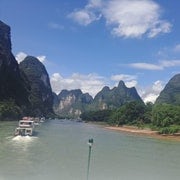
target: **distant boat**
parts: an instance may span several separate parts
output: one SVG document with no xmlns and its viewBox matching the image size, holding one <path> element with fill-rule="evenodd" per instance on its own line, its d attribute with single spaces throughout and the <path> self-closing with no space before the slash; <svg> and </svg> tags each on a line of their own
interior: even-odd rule
<svg viewBox="0 0 180 180">
<path fill-rule="evenodd" d="M 45 121 L 45 117 L 41 117 L 40 120 L 41 123 Z"/>
<path fill-rule="evenodd" d="M 40 124 L 40 118 L 39 117 L 35 117 L 34 119 L 33 117 L 34 125 L 37 126 Z"/>
<path fill-rule="evenodd" d="M 24 136 L 32 136 L 33 134 L 34 125 L 34 121 L 30 118 L 28 119 L 24 119 L 19 121 L 19 125 L 15 130 L 15 131 L 14 135 L 17 136 L 17 135 Z"/>
</svg>

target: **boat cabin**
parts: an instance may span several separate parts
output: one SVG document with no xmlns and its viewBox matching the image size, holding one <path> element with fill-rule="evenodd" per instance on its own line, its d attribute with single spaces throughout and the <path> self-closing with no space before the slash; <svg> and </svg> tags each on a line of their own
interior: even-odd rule
<svg viewBox="0 0 180 180">
<path fill-rule="evenodd" d="M 33 134 L 33 128 L 30 128 L 24 127 L 25 128 L 21 127 L 17 127 L 15 131 L 15 136 L 19 135 L 22 136 L 32 136 Z"/>
<path fill-rule="evenodd" d="M 24 128 L 34 128 L 34 121 L 30 120 L 20 120 L 19 123 L 19 127 Z"/>
</svg>

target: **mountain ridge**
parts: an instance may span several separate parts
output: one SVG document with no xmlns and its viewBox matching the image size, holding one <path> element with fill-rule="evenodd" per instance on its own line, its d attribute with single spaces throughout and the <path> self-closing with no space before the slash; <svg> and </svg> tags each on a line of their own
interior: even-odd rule
<svg viewBox="0 0 180 180">
<path fill-rule="evenodd" d="M 87 93 L 82 93 L 81 89 L 71 90 L 62 90 L 56 97 L 57 100 L 58 98 L 58 104 L 56 100 L 56 106 L 54 106 L 54 111 L 59 115 L 65 116 L 63 115 L 79 117 L 81 113 L 85 112 L 86 111 L 92 111 L 108 109 L 112 109 L 117 108 L 123 105 L 128 102 L 137 101 L 143 103 L 142 99 L 140 97 L 137 92 L 135 88 L 127 88 L 124 82 L 120 81 L 118 86 L 111 89 L 107 86 L 104 86 L 101 91 L 98 92 L 94 98 Z"/>
</svg>

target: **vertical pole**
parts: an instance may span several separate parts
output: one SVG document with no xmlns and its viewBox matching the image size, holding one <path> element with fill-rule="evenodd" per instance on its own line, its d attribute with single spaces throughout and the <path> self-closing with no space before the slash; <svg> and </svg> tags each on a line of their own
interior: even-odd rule
<svg viewBox="0 0 180 180">
<path fill-rule="evenodd" d="M 88 143 L 89 147 L 89 151 L 88 160 L 87 175 L 87 180 L 89 180 L 89 175 L 90 165 L 91 151 L 93 143 L 93 139 L 89 139 Z"/>
</svg>

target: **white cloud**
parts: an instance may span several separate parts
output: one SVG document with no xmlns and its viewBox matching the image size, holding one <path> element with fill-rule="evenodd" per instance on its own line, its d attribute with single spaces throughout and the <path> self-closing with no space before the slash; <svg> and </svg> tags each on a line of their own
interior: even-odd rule
<svg viewBox="0 0 180 180">
<path fill-rule="evenodd" d="M 155 37 L 156 36 L 161 33 L 169 33 L 171 30 L 172 25 L 168 22 L 166 21 L 160 21 L 162 20 L 158 21 L 153 25 L 155 26 L 151 28 L 149 34 L 148 32 L 148 37 L 151 38 Z"/>
<path fill-rule="evenodd" d="M 41 56 L 37 56 L 37 58 L 40 62 L 44 63 L 46 60 L 46 56 L 42 55 Z"/>
<path fill-rule="evenodd" d="M 128 81 L 136 79 L 137 77 L 133 75 L 121 74 L 117 74 L 119 75 L 112 75 L 111 78 L 112 80 L 117 81 L 123 80 L 124 81 Z"/>
<path fill-rule="evenodd" d="M 92 8 L 101 8 L 103 3 L 103 0 L 89 0 L 89 2 L 86 6 L 87 9 Z"/>
<path fill-rule="evenodd" d="M 144 90 L 139 89 L 139 93 L 141 97 L 145 103 L 148 102 L 152 102 L 154 103 L 162 90 L 163 90 L 164 86 L 164 83 L 162 81 L 158 80 L 156 81 L 152 84 L 153 85 L 145 88 L 142 89 Z"/>
<path fill-rule="evenodd" d="M 118 75 L 113 75 L 111 76 L 111 80 L 115 81 L 115 86 L 118 86 L 120 80 L 121 81 L 122 80 L 128 88 L 135 87 L 136 87 L 138 83 L 137 80 L 137 76 L 136 75 L 122 74 L 116 74 Z"/>
<path fill-rule="evenodd" d="M 113 88 L 105 83 L 105 78 L 100 76 L 96 74 L 89 74 L 85 75 L 77 73 L 75 73 L 68 77 L 64 77 L 58 73 L 54 73 L 50 78 L 51 86 L 54 93 L 58 94 L 64 89 L 70 90 L 77 89 L 81 89 L 83 93 L 89 93 L 90 95 L 94 97 L 104 86 L 108 86 L 111 88 Z M 164 84 L 161 80 L 156 81 L 151 85 L 147 87 L 141 87 L 138 85 L 137 76 L 129 75 L 125 74 L 121 74 L 119 75 L 115 75 L 111 76 L 111 80 L 115 81 L 115 85 L 113 87 L 118 85 L 119 81 L 122 80 L 124 81 L 127 87 L 136 87 L 137 90 L 144 102 L 150 102 L 154 103 L 159 94 L 162 90 L 164 88 Z"/>
<path fill-rule="evenodd" d="M 164 86 L 162 81 L 158 80 L 159 81 L 155 81 L 152 87 L 153 91 L 158 92 L 159 94 L 160 90 L 161 92 Z"/>
<path fill-rule="evenodd" d="M 128 88 L 135 87 L 137 86 L 138 82 L 136 80 L 132 80 L 132 81 L 125 82 L 125 84 Z"/>
<path fill-rule="evenodd" d="M 180 44 L 177 44 L 173 46 L 166 46 L 162 48 L 158 51 L 157 55 L 159 58 L 160 59 L 168 59 L 172 58 L 170 59 L 174 58 L 175 59 L 180 58 Z"/>
<path fill-rule="evenodd" d="M 174 49 L 174 51 L 179 53 L 180 51 L 180 44 L 178 44 L 174 47 L 173 51 Z"/>
<path fill-rule="evenodd" d="M 23 52 L 19 52 L 15 57 L 16 61 L 17 59 L 18 64 L 24 60 L 27 56 L 27 54 Z"/>
<path fill-rule="evenodd" d="M 80 10 L 76 10 L 68 16 L 81 25 L 85 25 L 86 26 L 93 22 L 98 20 L 102 17 L 104 17 L 106 24 L 112 28 L 112 34 L 118 37 L 133 38 L 138 38 L 146 34 L 148 38 L 152 38 L 156 36 L 161 33 L 170 33 L 172 25 L 167 21 L 161 19 L 161 7 L 155 2 L 151 0 L 94 0 L 90 0 L 86 6 Z"/>
<path fill-rule="evenodd" d="M 146 95 L 143 100 L 145 103 L 150 102 L 154 103 L 156 100 L 158 96 L 157 94 L 150 93 Z"/>
<path fill-rule="evenodd" d="M 23 52 L 21 52 L 17 53 L 17 55 L 15 57 L 15 58 L 19 64 L 21 62 L 28 56 L 27 54 Z M 46 60 L 46 56 L 45 55 L 41 55 L 36 57 L 40 62 L 44 63 Z"/>
<path fill-rule="evenodd" d="M 151 70 L 162 70 L 166 68 L 180 66 L 180 60 L 162 60 L 164 61 L 159 61 L 159 63 L 158 64 L 142 63 L 132 63 L 128 65 L 134 68 L 140 69 Z"/>
<path fill-rule="evenodd" d="M 81 89 L 83 93 L 88 93 L 92 96 L 94 97 L 104 86 L 104 78 L 96 74 L 92 74 L 84 75 L 77 73 L 72 74 L 70 77 L 67 77 L 65 78 L 58 73 L 54 73 L 51 77 L 50 80 L 53 91 L 58 94 L 59 93 L 64 89 L 70 90 L 75 89 Z"/>
<path fill-rule="evenodd" d="M 116 86 L 117 86 L 120 80 L 124 81 L 126 86 L 130 88 L 131 87 L 135 87 L 137 84 L 137 80 L 136 82 L 137 76 L 133 75 L 123 74 L 119 74 L 117 75 L 113 75 L 111 76 L 111 80 L 116 81 Z"/>
<path fill-rule="evenodd" d="M 98 11 L 102 6 L 102 0 L 89 0 L 88 4 L 82 9 L 78 10 L 74 10 L 73 12 L 68 15 L 68 18 L 74 19 L 73 20 L 81 25 L 87 26 L 88 25 L 95 21 L 99 20 L 101 18 L 101 14 L 100 11 Z"/>
<path fill-rule="evenodd" d="M 54 29 L 63 30 L 64 28 L 64 26 L 57 23 L 52 22 L 51 21 L 48 25 L 49 28 Z"/>
<path fill-rule="evenodd" d="M 70 14 L 69 17 L 73 19 L 73 20 L 77 22 L 81 25 L 87 26 L 88 25 L 95 20 L 96 20 L 96 18 L 95 14 L 87 10 L 78 10 L 80 11 L 75 11 Z"/>
<path fill-rule="evenodd" d="M 73 12 L 68 15 L 69 16 L 67 17 L 72 19 L 76 22 L 81 25 L 86 26 L 90 24 L 95 21 L 99 20 L 101 17 L 101 13 L 97 11 L 101 6 L 102 5 L 102 1 L 100 0 L 90 0 L 88 4 L 82 9 L 78 10 L 74 10 Z"/>
<path fill-rule="evenodd" d="M 165 67 L 169 67 L 180 66 L 180 60 L 165 60 L 160 62 L 161 66 L 165 68 Z"/>
<path fill-rule="evenodd" d="M 147 63 L 131 63 L 130 66 L 134 68 L 140 69 L 151 70 L 163 70 L 163 67 L 162 67 L 158 65 Z"/>
</svg>

